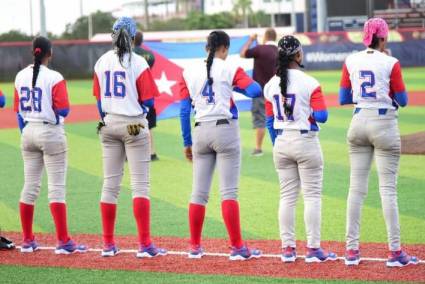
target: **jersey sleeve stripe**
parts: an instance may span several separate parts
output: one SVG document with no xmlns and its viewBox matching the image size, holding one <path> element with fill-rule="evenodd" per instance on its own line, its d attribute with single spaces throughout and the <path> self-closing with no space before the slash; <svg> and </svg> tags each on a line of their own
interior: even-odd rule
<svg viewBox="0 0 425 284">
<path fill-rule="evenodd" d="M 150 71 L 147 67 L 140 75 L 137 80 L 136 82 L 136 86 L 137 88 L 139 101 L 143 103 L 160 95 L 158 89 Z"/>
<path fill-rule="evenodd" d="M 311 108 L 315 111 L 322 111 L 327 109 L 326 106 L 325 100 L 320 86 L 319 85 L 312 93 L 310 99 L 310 104 Z"/>
<path fill-rule="evenodd" d="M 259 97 L 262 93 L 262 91 L 261 86 L 250 77 L 249 77 L 243 69 L 239 67 L 236 71 L 232 82 L 235 91 L 244 94 L 244 95 L 252 98 L 257 97 Z"/>
<path fill-rule="evenodd" d="M 70 108 L 69 102 L 67 89 L 65 80 L 62 80 L 53 86 L 52 91 L 52 104 L 53 110 L 57 111 L 62 110 L 62 111 L 67 110 L 69 111 L 69 106 Z"/>
<path fill-rule="evenodd" d="M 15 87 L 14 92 L 14 107 L 13 107 L 15 112 L 19 112 L 19 95 L 17 90 Z"/>
<path fill-rule="evenodd" d="M 350 75 L 347 68 L 346 64 L 344 62 L 342 70 L 342 74 L 340 83 L 340 87 L 342 87 L 346 89 L 351 89 L 351 86 Z"/>
<path fill-rule="evenodd" d="M 189 98 L 190 98 L 190 94 L 184 78 L 182 76 L 179 82 L 179 95 L 181 100 L 183 100 Z"/>
<path fill-rule="evenodd" d="M 396 62 L 393 67 L 391 72 L 390 79 L 390 89 L 392 93 L 401 93 L 405 92 L 405 85 L 403 81 L 401 70 L 401 67 L 399 62 Z"/>
<path fill-rule="evenodd" d="M 101 99 L 100 90 L 100 86 L 98 77 L 96 73 L 97 72 L 94 72 L 93 79 L 93 96 L 96 97 L 97 101 L 100 101 Z"/>
</svg>

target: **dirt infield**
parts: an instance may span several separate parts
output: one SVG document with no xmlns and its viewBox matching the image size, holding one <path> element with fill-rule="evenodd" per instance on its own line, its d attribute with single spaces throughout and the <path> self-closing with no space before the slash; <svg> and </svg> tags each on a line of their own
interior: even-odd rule
<svg viewBox="0 0 425 284">
<path fill-rule="evenodd" d="M 171 251 L 171 255 L 150 259 L 142 260 L 134 258 L 137 245 L 135 236 L 127 236 L 117 237 L 117 243 L 124 252 L 114 258 L 101 258 L 99 251 L 101 238 L 97 235 L 75 235 L 74 239 L 79 242 L 87 244 L 91 248 L 96 250 L 82 255 L 57 256 L 50 250 L 42 250 L 32 254 L 22 254 L 18 251 L 0 251 L 0 264 L 31 266 L 62 267 L 113 270 L 130 270 L 195 274 L 208 274 L 256 276 L 290 278 L 365 280 L 425 282 L 425 264 L 400 268 L 386 268 L 382 258 L 386 257 L 387 252 L 385 244 L 362 244 L 362 257 L 370 257 L 369 261 L 364 261 L 357 267 L 347 267 L 340 261 L 317 264 L 305 264 L 302 259 L 292 264 L 283 264 L 278 257 L 280 242 L 263 240 L 249 241 L 249 246 L 259 248 L 266 254 L 264 258 L 243 262 L 230 262 L 223 254 L 209 255 L 200 260 L 188 260 L 185 254 L 187 247 L 187 240 L 173 237 L 154 238 L 156 244 Z M 204 241 L 204 247 L 208 253 L 229 253 L 225 240 L 211 239 Z M 323 242 L 322 246 L 333 251 L 342 256 L 344 251 L 344 244 L 339 242 Z M 56 242 L 53 234 L 37 235 L 39 244 L 43 246 L 53 246 Z M 425 260 L 425 245 L 408 245 L 404 248 Z M 10 232 L 7 236 L 16 240 L 20 240 L 20 234 Z M 304 253 L 304 243 L 298 244 L 300 254 Z M 123 249 L 133 249 L 127 252 Z"/>
<path fill-rule="evenodd" d="M 77 105 L 71 106 L 70 116 L 66 118 L 66 123 L 86 122 L 99 120 L 98 110 L 94 103 L 89 105 Z M 5 128 L 16 128 L 17 124 L 16 115 L 11 108 L 7 108 L 0 111 L 0 129 Z M 425 106 L 425 92 L 409 92 L 409 106 Z M 334 94 L 326 95 L 326 102 L 328 107 L 335 107 L 339 106 L 339 102 L 338 95 Z"/>
<path fill-rule="evenodd" d="M 401 150 L 402 154 L 410 154 L 421 155 L 425 155 L 425 132 L 419 132 L 413 134 L 405 135 L 401 136 L 401 143 L 402 147 Z"/>
</svg>

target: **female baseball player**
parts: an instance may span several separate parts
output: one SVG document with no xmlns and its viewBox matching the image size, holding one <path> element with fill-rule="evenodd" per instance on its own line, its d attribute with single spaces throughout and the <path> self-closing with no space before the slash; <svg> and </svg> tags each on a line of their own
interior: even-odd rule
<svg viewBox="0 0 425 284">
<path fill-rule="evenodd" d="M 140 258 L 147 257 L 153 257 L 166 254 L 166 250 L 158 248 L 153 244 L 150 238 L 150 215 L 149 182 L 150 151 L 148 126 L 146 116 L 149 107 L 153 106 L 154 97 L 158 95 L 158 91 L 145 59 L 132 52 L 132 48 L 136 31 L 136 24 L 132 18 L 123 17 L 114 22 L 112 38 L 114 49 L 101 56 L 94 67 L 94 95 L 97 99 L 99 111 L 103 121 L 99 128 L 103 152 L 104 180 L 100 204 L 102 220 L 104 248 L 101 254 L 103 256 L 115 256 L 119 251 L 115 244 L 114 237 L 114 230 L 116 215 L 117 200 L 120 189 L 123 173 L 124 163 L 127 158 L 131 177 L 131 184 L 133 200 L 133 211 L 137 226 L 140 247 L 136 256 Z"/>
<path fill-rule="evenodd" d="M 230 41 L 229 37 L 224 31 L 215 31 L 209 34 L 206 48 L 208 55 L 205 67 L 186 70 L 180 83 L 181 89 L 181 124 L 186 158 L 193 162 L 193 188 L 189 211 L 190 238 L 191 249 L 188 255 L 189 258 L 201 258 L 204 254 L 201 244 L 201 236 L 205 212 L 205 207 L 208 201 L 212 177 L 216 163 L 218 168 L 220 181 L 220 191 L 222 199 L 222 214 L 229 235 L 232 248 L 229 260 L 243 260 L 260 257 L 261 251 L 253 249 L 248 249 L 242 240 L 240 228 L 239 207 L 237 200 L 238 186 L 240 171 L 240 141 L 238 119 L 238 111 L 232 97 L 232 91 L 236 90 L 251 98 L 261 96 L 261 87 L 254 81 L 241 69 L 226 62 Z M 196 113 L 195 118 L 194 141 L 192 154 L 192 146 L 190 116 L 192 104 Z"/>
<path fill-rule="evenodd" d="M 78 245 L 73 242 L 68 234 L 65 198 L 65 189 L 67 165 L 67 143 L 63 124 L 64 118 L 69 114 L 69 104 L 66 83 L 62 75 L 48 68 L 47 65 L 52 56 L 52 46 L 49 40 L 43 37 L 36 37 L 33 42 L 33 52 L 34 64 L 25 68 L 18 73 L 15 80 L 14 109 L 17 113 L 19 127 L 22 132 L 21 147 L 24 164 L 25 183 L 20 197 L 20 213 L 23 232 L 23 241 L 21 252 L 28 253 L 36 251 L 39 247 L 35 241 L 32 229 L 34 209 L 34 204 L 40 192 L 41 180 L 44 168 L 46 168 L 48 180 L 48 195 L 51 213 L 56 227 L 57 238 L 59 243 L 55 251 L 56 254 L 68 254 L 76 252 L 86 252 L 87 248 L 83 245 Z"/>
<path fill-rule="evenodd" d="M 282 262 L 294 262 L 296 258 L 295 215 L 296 202 L 300 189 L 303 189 L 304 203 L 304 217 L 307 235 L 307 254 L 304 262 L 323 262 L 329 260 L 336 260 L 336 255 L 330 252 L 326 253 L 320 247 L 321 219 L 321 199 L 323 176 L 323 159 L 318 134 L 319 129 L 317 122 L 325 123 L 328 116 L 321 88 L 318 81 L 301 71 L 303 56 L 302 48 L 299 40 L 292 36 L 285 36 L 278 42 L 278 72 L 266 85 L 264 91 L 265 98 L 273 104 L 273 123 L 277 136 L 273 150 L 274 161 L 280 183 L 280 197 L 279 216 L 280 232 L 283 248 L 281 258 Z"/>
<path fill-rule="evenodd" d="M 386 22 L 379 18 L 372 18 L 365 23 L 363 41 L 368 49 L 348 56 L 343 67 L 340 94 L 340 104 L 357 104 L 353 116 L 347 137 L 350 148 L 350 166 L 351 170 L 349 194 L 347 204 L 347 219 L 346 242 L 347 248 L 345 260 L 346 265 L 358 265 L 360 261 L 359 242 L 360 218 L 362 205 L 368 190 L 368 178 L 373 157 L 375 158 L 379 179 L 379 188 L 388 236 L 390 254 L 386 265 L 392 267 L 418 263 L 418 259 L 405 253 L 401 250 L 398 208 L 396 186 L 400 155 L 400 137 L 397 119 L 397 110 L 399 106 L 403 107 L 407 105 L 407 96 L 402 78 L 400 64 L 397 59 L 384 53 L 388 34 L 388 27 Z"/>
</svg>

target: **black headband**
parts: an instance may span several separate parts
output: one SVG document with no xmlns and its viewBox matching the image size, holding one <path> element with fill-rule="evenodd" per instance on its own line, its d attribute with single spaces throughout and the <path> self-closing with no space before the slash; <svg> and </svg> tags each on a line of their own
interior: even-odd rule
<svg viewBox="0 0 425 284">
<path fill-rule="evenodd" d="M 290 56 L 293 55 L 302 50 L 301 44 L 298 39 L 291 35 L 287 35 L 289 36 L 285 36 L 279 41 L 278 46 L 279 53 L 281 53 L 286 56 Z"/>
</svg>

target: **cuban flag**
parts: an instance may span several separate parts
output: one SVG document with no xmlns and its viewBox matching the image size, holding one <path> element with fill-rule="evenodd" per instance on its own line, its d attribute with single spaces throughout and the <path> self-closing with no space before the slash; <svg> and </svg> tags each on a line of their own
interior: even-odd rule
<svg viewBox="0 0 425 284">
<path fill-rule="evenodd" d="M 192 66 L 199 65 L 205 66 L 205 60 L 207 56 L 205 49 L 206 42 L 175 43 L 157 42 L 145 42 L 144 47 L 154 53 L 155 59 L 155 64 L 151 70 L 160 94 L 159 98 L 155 98 L 155 107 L 159 119 L 164 119 L 179 116 L 180 108 L 180 99 L 178 83 L 181 79 L 183 70 Z M 240 37 L 238 38 L 231 38 L 229 53 L 227 60 L 244 69 L 248 74 L 252 74 L 253 64 L 253 59 L 244 59 L 239 56 L 240 51 L 242 47 L 247 41 L 249 37 Z M 252 100 L 238 93 L 234 93 L 235 101 L 239 111 L 246 111 L 250 109 Z"/>
</svg>

